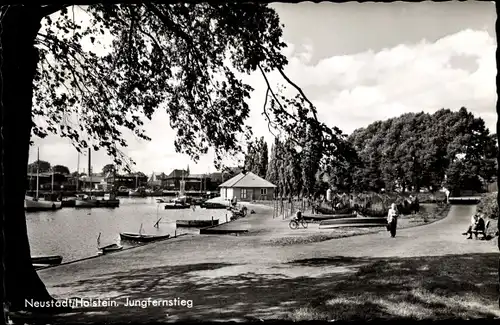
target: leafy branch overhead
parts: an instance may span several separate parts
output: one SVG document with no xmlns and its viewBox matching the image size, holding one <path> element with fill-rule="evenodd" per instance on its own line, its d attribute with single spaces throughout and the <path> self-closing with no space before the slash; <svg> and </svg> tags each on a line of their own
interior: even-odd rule
<svg viewBox="0 0 500 325">
<path fill-rule="evenodd" d="M 61 9 L 54 22 L 48 15 L 45 20 L 46 25 L 37 38 L 40 59 L 36 76 L 33 115 L 42 116 L 46 123 L 34 126 L 34 134 L 43 137 L 49 132 L 70 138 L 79 149 L 93 145 L 95 150 L 102 146 L 119 163 L 124 157 L 119 148 L 127 146 L 122 134 L 125 129 L 131 130 L 138 138 L 149 139 L 143 128 L 145 118 L 150 120 L 157 109 L 164 108 L 169 114 L 171 127 L 177 132 L 175 147 L 178 152 L 189 154 L 195 161 L 211 147 L 215 148 L 217 162 L 226 154 L 233 155 L 241 150 L 241 135 L 248 141 L 251 137 L 251 129 L 244 124 L 251 110 L 245 102 L 253 89 L 238 77 L 259 69 L 267 80 L 266 74 L 276 70 L 300 93 L 296 98 L 288 99 L 269 88 L 271 98 L 268 119 L 270 124 L 294 138 L 297 130 L 313 124 L 319 129 L 326 142 L 334 144 L 342 137 L 340 130 L 328 128 L 317 120 L 315 108 L 295 84 L 282 72 L 287 61 L 281 50 L 287 45 L 281 41 L 282 31 L 276 11 L 262 4 L 178 4 L 168 5 L 148 3 L 135 5 L 94 5 L 83 8 L 90 18 L 89 26 L 79 26 L 74 20 L 74 7 L 45 6 L 46 14 Z M 81 45 L 86 41 L 99 46 L 99 37 L 109 34 L 113 42 L 104 54 L 99 55 Z"/>
</svg>

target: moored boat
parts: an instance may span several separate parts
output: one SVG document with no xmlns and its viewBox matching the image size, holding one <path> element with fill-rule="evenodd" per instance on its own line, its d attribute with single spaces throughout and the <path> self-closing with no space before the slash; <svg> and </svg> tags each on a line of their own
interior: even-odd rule
<svg viewBox="0 0 500 325">
<path fill-rule="evenodd" d="M 217 225 L 219 224 L 219 219 L 213 219 L 209 220 L 176 220 L 176 226 L 179 227 L 207 227 Z"/>
<path fill-rule="evenodd" d="M 171 203 L 166 203 L 164 207 L 164 209 L 187 209 L 191 207 L 189 204 L 185 204 Z"/>
<path fill-rule="evenodd" d="M 97 202 L 98 200 L 94 197 L 84 194 L 78 194 L 76 199 L 75 200 L 75 207 L 95 207 L 97 206 Z"/>
<path fill-rule="evenodd" d="M 75 207 L 76 198 L 66 198 L 61 201 L 61 206 L 64 207 Z"/>
<path fill-rule="evenodd" d="M 353 213 L 348 213 L 350 214 L 321 214 L 305 215 L 302 217 L 306 220 L 318 221 L 321 220 L 340 219 L 347 218 L 353 218 L 357 217 L 357 215 Z"/>
<path fill-rule="evenodd" d="M 129 190 L 128 195 L 132 197 L 145 197 L 146 195 L 146 189 L 143 187 L 139 187 L 133 190 Z"/>
<path fill-rule="evenodd" d="M 135 241 L 140 242 L 150 242 L 159 240 L 168 239 L 170 236 L 170 234 L 164 235 L 155 235 L 136 233 L 127 232 L 123 232 L 121 233 L 120 234 L 120 238 L 123 240 Z"/>
<path fill-rule="evenodd" d="M 113 252 L 118 251 L 123 249 L 123 246 L 120 245 L 115 243 L 103 246 L 100 246 L 100 240 L 101 234 L 100 232 L 97 239 L 98 253 L 99 255 L 103 255 L 104 254 Z"/>
<path fill-rule="evenodd" d="M 35 197 L 25 195 L 24 206 L 26 211 L 33 211 L 54 210 L 62 208 L 61 201 L 53 200 L 52 194 L 49 200 L 39 197 L 39 171 L 38 162 L 40 161 L 39 156 L 39 148 L 37 154 L 37 169 L 36 188 L 36 192 Z M 52 191 L 53 189 L 53 172 L 52 174 Z"/>
<path fill-rule="evenodd" d="M 118 207 L 120 203 L 119 199 L 115 199 L 113 195 L 108 193 L 103 196 L 105 197 L 101 199 L 83 194 L 77 195 L 77 199 L 75 199 L 75 207 L 85 207 L 89 208 L 94 207 L 110 207 L 108 208 Z"/>
<path fill-rule="evenodd" d="M 61 201 L 50 201 L 42 199 L 32 198 L 34 197 L 25 196 L 25 200 L 24 204 L 26 212 L 27 211 L 33 211 L 54 210 L 59 209 L 63 206 Z"/>
<path fill-rule="evenodd" d="M 56 265 L 61 264 L 63 257 L 58 255 L 48 255 L 46 256 L 32 256 L 31 258 L 32 264 L 47 265 Z"/>
<path fill-rule="evenodd" d="M 212 209 L 227 209 L 228 207 L 229 206 L 224 204 L 218 203 L 208 202 L 199 203 L 201 208 Z"/>
<path fill-rule="evenodd" d="M 119 245 L 115 243 L 116 244 L 112 244 L 101 247 L 98 248 L 98 254 L 101 255 L 108 253 L 109 253 L 122 250 L 123 248 L 123 246 Z"/>
</svg>

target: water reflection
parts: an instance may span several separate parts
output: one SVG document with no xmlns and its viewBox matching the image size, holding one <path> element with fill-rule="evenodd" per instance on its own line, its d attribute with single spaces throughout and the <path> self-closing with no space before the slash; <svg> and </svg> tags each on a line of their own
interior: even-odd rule
<svg viewBox="0 0 500 325">
<path fill-rule="evenodd" d="M 142 232 L 148 234 L 156 234 L 160 235 L 169 234 L 173 236 L 176 231 L 175 220 L 180 219 L 209 219 L 213 216 L 221 222 L 225 221 L 227 210 L 208 210 L 197 207 L 194 211 L 190 209 L 172 210 L 163 209 L 164 204 L 158 204 L 155 198 L 120 198 L 120 207 L 115 209 L 99 208 L 86 209 L 82 208 L 65 208 L 54 211 L 32 212 L 26 214 L 28 233 L 31 247 L 32 255 L 54 254 L 63 256 L 63 263 L 73 260 L 95 255 L 97 251 L 97 236 L 101 233 L 100 245 L 105 245 L 120 242 L 119 232 L 138 232 L 142 223 Z M 188 233 L 199 233 L 197 228 L 177 228 L 177 234 Z M 137 244 L 124 241 L 120 243 L 126 248 Z M 158 229 L 153 226 L 160 217 L 161 218 Z"/>
</svg>

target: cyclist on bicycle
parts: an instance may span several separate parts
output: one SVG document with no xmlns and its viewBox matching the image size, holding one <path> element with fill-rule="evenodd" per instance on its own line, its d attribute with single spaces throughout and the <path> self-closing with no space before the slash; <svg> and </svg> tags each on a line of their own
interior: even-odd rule
<svg viewBox="0 0 500 325">
<path fill-rule="evenodd" d="M 299 209 L 296 213 L 296 220 L 299 222 L 303 220 L 302 213 Z"/>
</svg>

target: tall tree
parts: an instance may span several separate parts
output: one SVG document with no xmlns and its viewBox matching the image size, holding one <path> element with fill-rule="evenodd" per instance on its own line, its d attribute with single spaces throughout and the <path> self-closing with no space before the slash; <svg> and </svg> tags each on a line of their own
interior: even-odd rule
<svg viewBox="0 0 500 325">
<path fill-rule="evenodd" d="M 252 141 L 248 143 L 247 147 L 247 151 L 245 155 L 245 162 L 244 160 L 245 169 L 252 172 L 257 175 L 261 177 L 266 177 L 268 161 L 268 146 L 263 137 L 259 138 L 261 139 L 256 138 Z"/>
<path fill-rule="evenodd" d="M 91 18 L 88 26 L 77 26 L 66 5 L 37 5 L 1 6 L 1 26 L 1 128 L 0 175 L 2 198 L 5 251 L 4 257 L 6 296 L 13 309 L 23 309 L 25 299 L 45 300 L 52 299 L 32 266 L 24 212 L 24 197 L 31 131 L 40 138 L 51 132 L 71 139 L 79 150 L 92 146 L 96 151 L 103 147 L 119 166 L 125 158 L 119 148 L 127 145 L 121 131 L 127 128 L 143 139 L 149 139 L 142 128 L 144 118 L 148 119 L 163 103 L 170 117 L 170 124 L 177 132 L 174 144 L 177 151 L 190 155 L 195 161 L 211 147 L 215 148 L 217 166 L 225 154 L 234 155 L 242 150 L 238 140 L 242 134 L 249 140 L 252 131 L 244 124 L 250 113 L 246 101 L 252 88 L 242 81 L 241 75 L 258 70 L 268 85 L 264 110 L 270 127 L 281 130 L 298 142 L 293 131 L 303 124 L 317 123 L 316 109 L 298 86 L 287 77 L 283 70 L 287 62 L 281 51 L 287 45 L 281 41 L 282 32 L 276 12 L 263 4 L 215 3 L 167 5 L 147 2 L 143 4 L 97 4 L 84 8 Z M 267 75 L 274 70 L 299 93 L 296 98 L 286 99 L 271 85 Z M 98 44 L 97 36 L 106 34 L 113 40 L 106 54 L 98 55 L 81 44 L 83 39 Z M 333 144 L 342 136 L 340 130 L 327 127 L 320 123 L 323 142 Z M 44 119 L 48 127 L 32 123 L 33 116 Z"/>
<path fill-rule="evenodd" d="M 60 165 L 56 165 L 52 167 L 52 170 L 56 173 L 66 174 L 70 174 L 69 168 L 66 166 Z"/>
<path fill-rule="evenodd" d="M 317 175 L 320 169 L 320 164 L 323 153 L 323 148 L 319 131 L 315 126 L 311 125 L 306 127 L 306 132 L 303 149 L 301 153 L 302 154 L 301 165 L 301 176 L 304 190 L 306 195 L 313 194 L 315 191 Z"/>
<path fill-rule="evenodd" d="M 267 143 L 264 138 L 265 137 L 261 137 L 259 145 L 258 164 L 258 171 L 257 175 L 261 177 L 265 178 L 267 172 L 269 160 L 269 155 L 268 151 L 269 149 Z"/>
<path fill-rule="evenodd" d="M 266 179 L 270 182 L 276 185 L 278 184 L 278 157 L 276 153 L 278 149 L 278 145 L 279 139 L 275 137 L 275 140 L 271 147 L 271 155 L 268 164 L 266 175 Z"/>
<path fill-rule="evenodd" d="M 113 164 L 106 164 L 102 169 L 102 174 L 105 175 L 110 174 L 108 173 L 113 173 L 115 170 L 115 165 Z"/>
<path fill-rule="evenodd" d="M 28 170 L 32 173 L 34 173 L 38 170 L 40 173 L 45 172 L 49 172 L 51 169 L 51 165 L 49 162 L 41 160 L 38 160 L 28 165 Z"/>
</svg>

